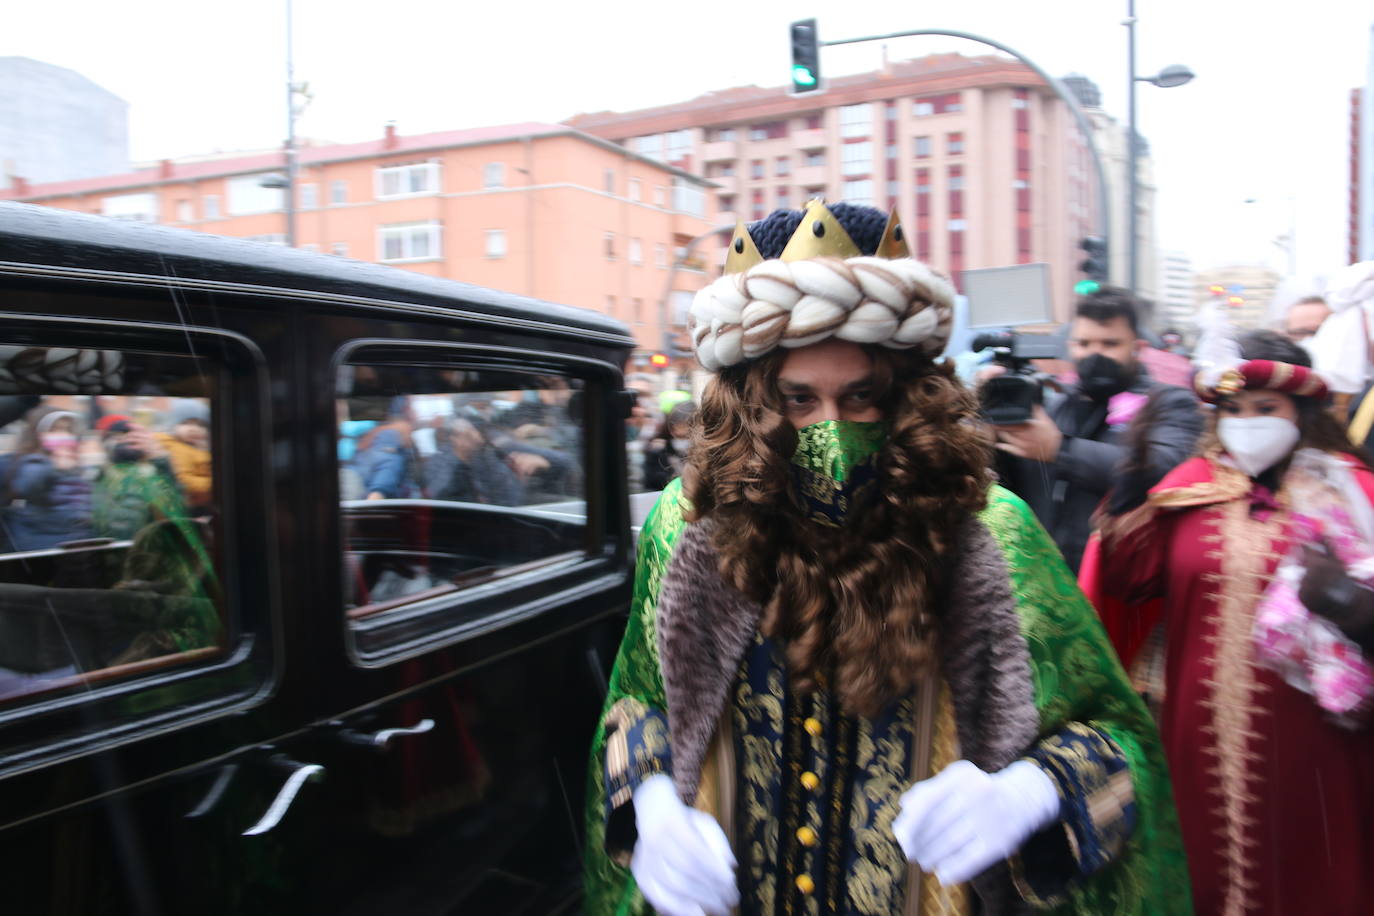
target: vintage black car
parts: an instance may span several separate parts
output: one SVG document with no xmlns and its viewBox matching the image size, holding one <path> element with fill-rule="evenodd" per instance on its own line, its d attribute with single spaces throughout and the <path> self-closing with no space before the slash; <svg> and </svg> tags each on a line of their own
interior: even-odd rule
<svg viewBox="0 0 1374 916">
<path fill-rule="evenodd" d="M 593 313 L 330 256 L 13 204 L 0 204 L 0 854 L 6 913 L 556 913 L 576 908 L 586 753 L 630 593 L 631 535 L 625 479 L 623 367 L 634 343 L 622 325 Z"/>
</svg>

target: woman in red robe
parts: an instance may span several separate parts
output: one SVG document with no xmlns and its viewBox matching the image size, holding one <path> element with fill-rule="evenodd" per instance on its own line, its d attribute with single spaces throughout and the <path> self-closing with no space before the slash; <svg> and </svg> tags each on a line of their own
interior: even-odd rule
<svg viewBox="0 0 1374 916">
<path fill-rule="evenodd" d="M 1298 452 L 1334 467 L 1350 503 L 1374 504 L 1374 476 L 1350 451 L 1338 426 L 1323 409 L 1325 386 L 1299 348 L 1266 331 L 1243 340 L 1245 362 L 1199 393 L 1218 405 L 1200 456 L 1183 463 L 1152 489 L 1146 505 L 1103 522 L 1096 565 L 1084 574 L 1127 668 L 1159 711 L 1198 914 L 1374 913 L 1374 732 L 1365 724 L 1337 723 L 1314 699 L 1256 660 L 1254 626 L 1256 610 L 1295 534 L 1293 517 L 1315 493 L 1291 472 Z M 1341 621 L 1334 605 L 1331 616 L 1347 633 L 1364 633 L 1369 621 Z M 1314 582 L 1306 581 L 1301 596 L 1314 610 L 1325 610 L 1312 596 Z"/>
</svg>

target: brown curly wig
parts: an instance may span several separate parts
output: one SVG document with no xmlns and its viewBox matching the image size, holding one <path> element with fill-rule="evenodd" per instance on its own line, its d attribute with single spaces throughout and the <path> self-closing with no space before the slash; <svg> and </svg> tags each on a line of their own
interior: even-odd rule
<svg viewBox="0 0 1374 916">
<path fill-rule="evenodd" d="M 888 424 L 889 438 L 879 455 L 880 494 L 839 529 L 809 522 L 793 490 L 789 461 L 797 446 L 796 431 L 785 416 L 776 380 L 788 352 L 777 351 L 750 363 L 724 369 L 707 385 L 694 425 L 693 444 L 683 476 L 690 521 L 711 518 L 724 581 L 763 606 L 762 630 L 782 645 L 794 688 L 809 691 L 828 678 L 846 712 L 869 717 L 912 690 L 933 661 L 938 617 L 954 538 L 962 523 L 985 505 L 990 478 L 990 449 L 978 426 L 976 400 L 957 380 L 950 365 L 938 366 L 916 352 L 864 346 L 872 361 L 876 402 Z"/>
</svg>

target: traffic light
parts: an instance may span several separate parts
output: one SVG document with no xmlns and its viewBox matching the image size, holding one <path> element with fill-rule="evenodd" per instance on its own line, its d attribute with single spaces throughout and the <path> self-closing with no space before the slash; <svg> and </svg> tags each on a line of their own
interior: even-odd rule
<svg viewBox="0 0 1374 916">
<path fill-rule="evenodd" d="M 816 18 L 793 22 L 790 26 L 791 54 L 791 78 L 794 93 L 802 93 L 815 91 L 820 88 L 819 46 Z"/>
<path fill-rule="evenodd" d="M 661 369 L 667 367 L 670 362 L 669 358 L 665 353 L 658 352 L 651 354 L 649 361 L 651 366 Z"/>
<path fill-rule="evenodd" d="M 1103 283 L 1108 280 L 1108 250 L 1106 240 L 1100 237 L 1090 236 L 1082 239 L 1079 246 L 1087 255 L 1079 265 L 1079 269 L 1091 280 Z"/>
</svg>

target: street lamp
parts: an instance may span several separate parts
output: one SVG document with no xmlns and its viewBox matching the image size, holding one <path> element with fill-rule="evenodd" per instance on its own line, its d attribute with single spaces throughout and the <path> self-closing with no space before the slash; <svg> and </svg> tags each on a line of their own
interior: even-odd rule
<svg viewBox="0 0 1374 916">
<path fill-rule="evenodd" d="M 1137 201 L 1139 186 L 1137 169 L 1138 143 L 1136 127 L 1136 99 L 1135 88 L 1137 82 L 1147 82 L 1162 88 L 1171 88 L 1185 84 L 1194 78 L 1194 74 L 1187 66 L 1173 65 L 1166 67 L 1154 76 L 1137 76 L 1135 70 L 1135 0 L 1128 0 L 1128 17 L 1123 23 L 1128 31 L 1128 119 L 1127 136 L 1128 158 L 1127 168 L 1128 200 L 1126 224 L 1127 232 L 1128 286 L 1132 293 L 1136 291 L 1138 276 L 1138 222 Z"/>
</svg>

